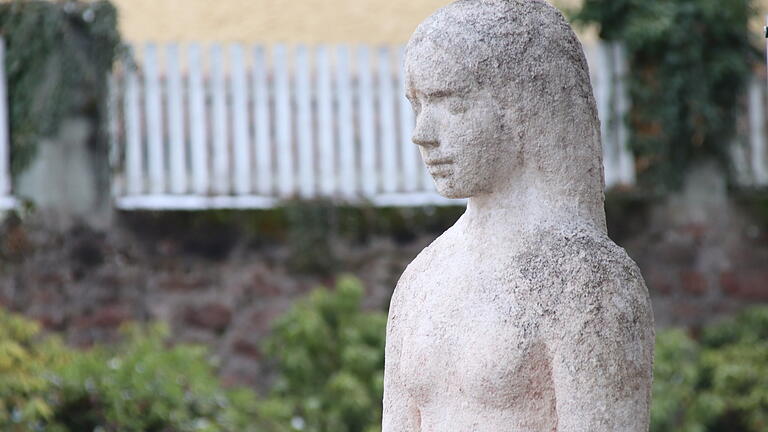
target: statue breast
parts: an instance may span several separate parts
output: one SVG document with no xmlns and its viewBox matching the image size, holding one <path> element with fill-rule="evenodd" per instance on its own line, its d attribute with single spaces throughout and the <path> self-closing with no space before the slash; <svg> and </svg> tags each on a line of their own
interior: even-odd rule
<svg viewBox="0 0 768 432">
<path fill-rule="evenodd" d="M 546 347 L 541 338 L 541 308 L 532 297 L 524 279 L 515 277 L 514 264 L 506 258 L 470 253 L 450 233 L 425 250 L 404 273 L 398 285 L 402 301 L 396 305 L 400 321 L 402 349 L 399 363 L 403 381 L 411 397 L 426 404 L 449 397 L 460 398 L 460 402 L 503 410 L 516 409 L 522 404 L 528 404 L 531 396 L 551 387 L 550 363 Z"/>
</svg>

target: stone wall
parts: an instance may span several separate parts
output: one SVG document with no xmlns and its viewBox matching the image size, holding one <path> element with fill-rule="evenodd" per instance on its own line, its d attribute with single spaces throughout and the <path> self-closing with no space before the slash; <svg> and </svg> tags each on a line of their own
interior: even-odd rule
<svg viewBox="0 0 768 432">
<path fill-rule="evenodd" d="M 265 387 L 268 365 L 258 348 L 273 319 L 289 307 L 294 300 L 320 284 L 331 285 L 333 276 L 298 273 L 291 265 L 294 249 L 278 236 L 269 240 L 267 231 L 247 233 L 224 223 L 192 223 L 194 216 L 122 214 L 117 216 L 115 228 L 106 233 L 79 226 L 61 234 L 38 222 L 10 217 L 4 222 L 0 236 L 0 303 L 41 321 L 48 329 L 65 333 L 68 342 L 79 347 L 114 339 L 119 325 L 130 320 L 170 322 L 175 340 L 206 343 L 221 360 L 223 378 L 228 382 Z M 679 197 L 666 204 L 650 204 L 645 200 L 609 199 L 608 211 L 611 234 L 640 265 L 651 292 L 657 324 L 697 326 L 757 302 L 768 302 L 768 231 L 738 205 L 728 200 L 694 205 Z M 333 273 L 346 272 L 359 276 L 368 288 L 366 307 L 385 309 L 396 280 L 408 262 L 461 212 L 457 211 L 422 232 L 408 235 L 394 233 L 334 239 L 328 247 L 336 262 Z M 273 229 L 265 222 L 261 229 Z"/>
<path fill-rule="evenodd" d="M 12 217 L 6 221 L 0 235 L 0 304 L 38 320 L 48 329 L 63 333 L 70 344 L 81 347 L 114 340 L 120 324 L 132 320 L 147 321 L 160 320 L 170 323 L 175 340 L 207 344 L 220 357 L 224 380 L 260 386 L 265 375 L 259 344 L 273 319 L 288 308 L 293 300 L 321 284 L 332 285 L 334 276 L 297 274 L 290 266 L 290 247 L 283 245 L 253 245 L 253 239 L 234 238 L 231 232 L 165 232 L 171 222 L 167 217 L 160 222 L 152 217 L 120 217 L 115 229 L 108 232 L 97 231 L 81 226 L 62 233 Z M 353 273 L 363 280 L 367 289 L 366 308 L 386 308 L 391 291 L 402 269 L 431 240 L 431 236 L 423 236 L 401 245 L 388 238 L 377 238 L 360 245 L 339 244 L 334 246 L 338 273 Z M 203 225 L 202 231 L 212 229 Z"/>
</svg>

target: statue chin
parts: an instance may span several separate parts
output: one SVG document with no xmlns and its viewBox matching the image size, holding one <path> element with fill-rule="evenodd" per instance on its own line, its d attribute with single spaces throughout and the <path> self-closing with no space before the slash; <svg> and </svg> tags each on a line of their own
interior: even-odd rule
<svg viewBox="0 0 768 432">
<path fill-rule="evenodd" d="M 437 192 L 442 196 L 449 199 L 464 199 L 469 198 L 474 195 L 463 188 L 459 187 L 452 182 L 448 181 L 444 179 L 437 179 L 435 182 Z"/>
</svg>

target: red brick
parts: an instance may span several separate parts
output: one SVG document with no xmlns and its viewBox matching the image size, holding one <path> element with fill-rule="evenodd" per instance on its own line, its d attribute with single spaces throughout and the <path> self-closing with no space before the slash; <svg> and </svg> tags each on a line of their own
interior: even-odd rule
<svg viewBox="0 0 768 432">
<path fill-rule="evenodd" d="M 263 275 L 261 271 L 255 273 L 247 287 L 247 291 L 252 294 L 261 297 L 271 297 L 280 295 L 281 291 L 280 288 L 271 283 L 265 281 Z"/>
<path fill-rule="evenodd" d="M 768 270 L 751 270 L 746 270 L 726 272 L 722 273 L 720 279 L 720 283 L 725 293 L 729 296 L 745 300 L 764 301 L 768 301 Z"/>
<path fill-rule="evenodd" d="M 688 270 L 684 270 L 680 272 L 680 280 L 684 291 L 694 295 L 701 295 L 706 293 L 708 288 L 706 279 L 702 274 L 696 271 Z"/>
<path fill-rule="evenodd" d="M 709 316 L 709 312 L 704 306 L 699 303 L 683 302 L 676 302 L 671 309 L 675 320 L 681 323 L 693 323 L 699 321 Z"/>
<path fill-rule="evenodd" d="M 228 327 L 232 319 L 233 312 L 229 306 L 219 303 L 209 303 L 199 306 L 191 306 L 187 308 L 184 314 L 184 321 L 193 326 L 208 329 L 217 332 L 222 332 Z"/>
<path fill-rule="evenodd" d="M 31 251 L 32 247 L 26 232 L 21 226 L 15 226 L 5 231 L 2 237 L 2 248 L 5 252 L 8 255 L 15 258 L 23 258 L 25 254 Z"/>
<path fill-rule="evenodd" d="M 74 320 L 74 327 L 82 329 L 85 328 L 115 328 L 128 321 L 133 318 L 132 313 L 125 306 L 118 304 L 114 304 L 101 307 L 86 315 L 80 317 Z"/>
<path fill-rule="evenodd" d="M 159 283 L 159 290 L 176 291 L 189 291 L 200 290 L 206 288 L 209 282 L 202 277 L 174 274 L 167 277 Z"/>
<path fill-rule="evenodd" d="M 700 241 L 705 235 L 709 229 L 706 225 L 698 223 L 690 223 L 682 226 L 681 231 L 690 236 L 696 241 Z"/>
<path fill-rule="evenodd" d="M 670 295 L 673 291 L 673 284 L 671 283 L 669 275 L 665 272 L 661 271 L 649 271 L 647 275 L 647 283 L 649 291 L 653 293 L 658 293 L 662 295 Z"/>
<path fill-rule="evenodd" d="M 267 307 L 256 311 L 251 315 L 250 320 L 251 328 L 256 332 L 262 334 L 267 333 L 270 329 L 272 322 L 285 311 L 285 307 L 275 306 Z"/>
<path fill-rule="evenodd" d="M 233 351 L 236 353 L 244 356 L 259 361 L 262 357 L 262 353 L 258 346 L 254 343 L 248 340 L 240 338 L 235 341 L 232 346 Z"/>
<path fill-rule="evenodd" d="M 46 272 L 42 272 L 35 277 L 35 282 L 39 287 L 39 285 L 46 286 L 63 286 L 71 280 L 70 276 L 64 272 L 54 271 L 50 271 Z"/>
<path fill-rule="evenodd" d="M 66 321 L 63 316 L 59 315 L 45 315 L 41 316 L 33 317 L 47 330 L 62 331 L 66 330 Z"/>
</svg>

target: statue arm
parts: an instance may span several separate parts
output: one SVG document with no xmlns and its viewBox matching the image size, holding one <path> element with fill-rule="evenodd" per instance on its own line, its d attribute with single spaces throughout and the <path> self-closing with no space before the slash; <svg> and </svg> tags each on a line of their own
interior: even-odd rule
<svg viewBox="0 0 768 432">
<path fill-rule="evenodd" d="M 397 290 L 390 307 L 387 327 L 385 354 L 384 390 L 383 399 L 382 432 L 420 432 L 420 420 L 418 408 L 406 390 L 403 384 L 400 367 L 402 339 L 396 316 L 397 306 Z"/>
<path fill-rule="evenodd" d="M 409 397 L 391 364 L 387 364 L 385 368 L 382 428 L 382 432 L 420 432 L 420 427 L 419 412 L 413 400 Z"/>
<path fill-rule="evenodd" d="M 566 328 L 553 334 L 559 335 L 550 343 L 552 359 L 552 376 L 554 381 L 558 422 L 557 432 L 648 432 L 649 426 L 654 334 L 652 316 L 645 286 L 640 280 L 631 287 L 621 287 L 617 290 L 607 289 L 603 293 L 601 301 L 578 305 L 562 316 L 559 325 Z"/>
</svg>

